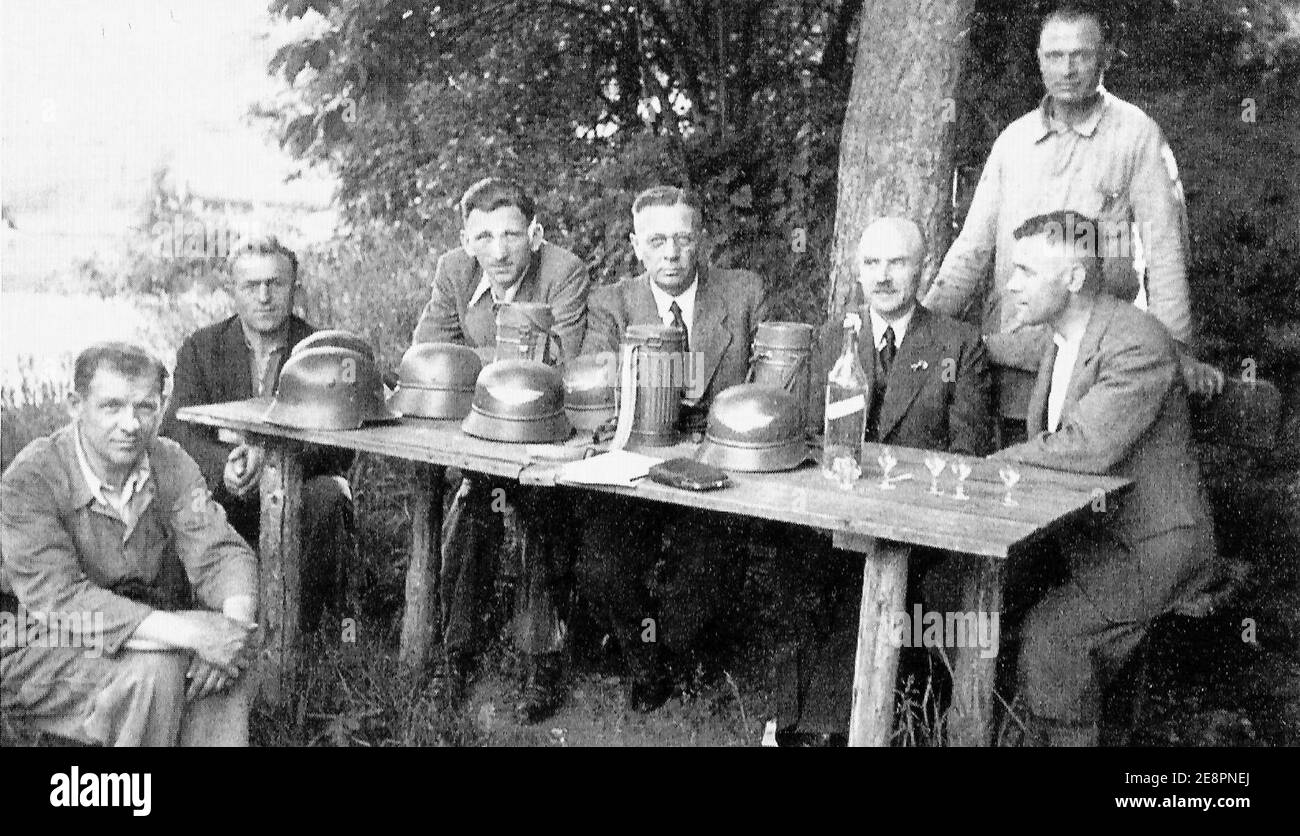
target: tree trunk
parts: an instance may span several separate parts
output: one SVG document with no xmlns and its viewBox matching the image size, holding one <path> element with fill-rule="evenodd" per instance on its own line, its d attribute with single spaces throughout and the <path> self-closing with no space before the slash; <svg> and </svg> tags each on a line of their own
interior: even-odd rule
<svg viewBox="0 0 1300 836">
<path fill-rule="evenodd" d="M 853 78 L 840 147 L 837 208 L 829 311 L 833 317 L 842 306 L 856 274 L 855 251 L 862 231 L 873 219 L 894 214 L 909 217 L 920 223 L 928 238 L 929 252 L 922 280 L 923 288 L 935 272 L 950 239 L 950 193 L 955 144 L 956 94 L 967 46 L 967 32 L 975 0 L 876 0 L 867 3 L 862 13 Z"/>
</svg>

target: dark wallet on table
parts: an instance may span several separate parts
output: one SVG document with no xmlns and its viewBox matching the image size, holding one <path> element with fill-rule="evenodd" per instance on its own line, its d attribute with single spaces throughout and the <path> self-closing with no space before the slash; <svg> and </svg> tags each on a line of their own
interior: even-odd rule
<svg viewBox="0 0 1300 836">
<path fill-rule="evenodd" d="M 726 472 L 720 469 L 686 457 L 681 457 L 665 461 L 650 468 L 648 476 L 654 481 L 674 487 L 696 491 L 704 491 L 728 487 L 731 483 Z"/>
</svg>

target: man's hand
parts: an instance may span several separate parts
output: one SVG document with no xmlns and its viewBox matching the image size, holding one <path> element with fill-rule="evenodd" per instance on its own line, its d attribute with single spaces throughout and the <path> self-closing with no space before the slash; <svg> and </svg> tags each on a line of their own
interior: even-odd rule
<svg viewBox="0 0 1300 836">
<path fill-rule="evenodd" d="M 186 699 L 191 702 L 202 699 L 214 693 L 225 691 L 235 680 L 218 669 L 205 662 L 196 655 L 192 660 L 186 677 L 188 681 Z"/>
<path fill-rule="evenodd" d="M 243 498 L 259 484 L 265 457 L 262 447 L 245 444 L 241 444 L 232 450 L 228 456 L 223 475 L 223 482 L 227 490 L 236 497 Z"/>
<path fill-rule="evenodd" d="M 257 625 L 241 623 L 218 613 L 199 610 L 192 610 L 176 614 L 186 620 L 192 631 L 190 646 L 198 658 L 230 677 L 236 678 L 253 663 L 257 649 Z"/>
<path fill-rule="evenodd" d="M 1225 374 L 1217 368 L 1209 364 L 1200 362 L 1189 353 L 1180 351 L 1179 356 L 1181 373 L 1188 392 L 1206 399 L 1222 393 L 1226 380 Z"/>
</svg>

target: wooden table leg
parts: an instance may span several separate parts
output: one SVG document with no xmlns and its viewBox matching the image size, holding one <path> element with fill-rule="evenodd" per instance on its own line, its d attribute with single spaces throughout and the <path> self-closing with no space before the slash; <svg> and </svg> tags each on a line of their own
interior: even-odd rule
<svg viewBox="0 0 1300 836">
<path fill-rule="evenodd" d="M 975 636 L 967 636 L 966 647 L 955 648 L 953 654 L 953 680 L 952 701 L 946 716 L 949 746 L 958 747 L 988 746 L 994 743 L 994 695 L 1001 608 L 1002 561 L 972 556 L 962 556 L 961 609 L 963 613 L 976 613 L 980 631 L 988 630 L 982 638 L 989 639 L 986 647 L 979 646 Z"/>
<path fill-rule="evenodd" d="M 432 649 L 440 638 L 437 634 L 439 624 L 437 592 L 441 559 L 442 495 L 445 468 L 428 465 L 417 465 L 414 470 L 413 520 L 410 559 L 405 588 L 405 606 L 400 643 L 399 657 L 403 663 L 419 667 L 429 662 Z"/>
<path fill-rule="evenodd" d="M 301 592 L 301 546 L 303 487 L 303 466 L 297 445 L 266 439 L 266 457 L 260 484 L 261 503 L 259 557 L 260 624 L 266 637 L 262 656 L 261 693 L 270 706 L 279 707 L 292 687 L 297 671 L 299 644 L 299 623 Z"/>
<path fill-rule="evenodd" d="M 904 612 L 910 545 L 858 535 L 837 534 L 833 540 L 836 547 L 861 553 L 865 556 L 853 688 L 853 701 L 848 740 L 850 746 L 889 746 L 892 737 L 895 687 L 900 649 L 892 636 L 895 614 Z"/>
</svg>

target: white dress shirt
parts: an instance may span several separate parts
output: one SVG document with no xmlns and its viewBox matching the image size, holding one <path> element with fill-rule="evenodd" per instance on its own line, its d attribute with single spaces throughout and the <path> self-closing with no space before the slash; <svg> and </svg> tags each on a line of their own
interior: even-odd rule
<svg viewBox="0 0 1300 836">
<path fill-rule="evenodd" d="M 1047 428 L 1048 432 L 1056 432 L 1059 427 L 1064 404 L 1084 333 L 1087 323 L 1086 319 L 1070 329 L 1071 333 L 1065 334 L 1053 331 L 1052 338 L 1057 347 L 1048 397 Z"/>
<path fill-rule="evenodd" d="M 651 278 L 650 286 L 661 321 L 666 325 L 673 325 L 674 318 L 670 310 L 672 302 L 676 301 L 681 312 L 682 318 L 686 325 L 688 341 L 693 343 L 694 339 L 693 316 L 698 284 L 698 280 L 693 280 L 690 286 L 679 295 L 673 296 L 662 290 Z"/>
<path fill-rule="evenodd" d="M 900 347 L 916 309 L 915 304 L 907 313 L 892 322 L 885 319 L 873 309 L 869 309 L 869 316 L 872 324 L 873 342 L 877 353 L 885 347 L 885 329 L 892 327 L 895 338 L 895 348 Z"/>
</svg>

